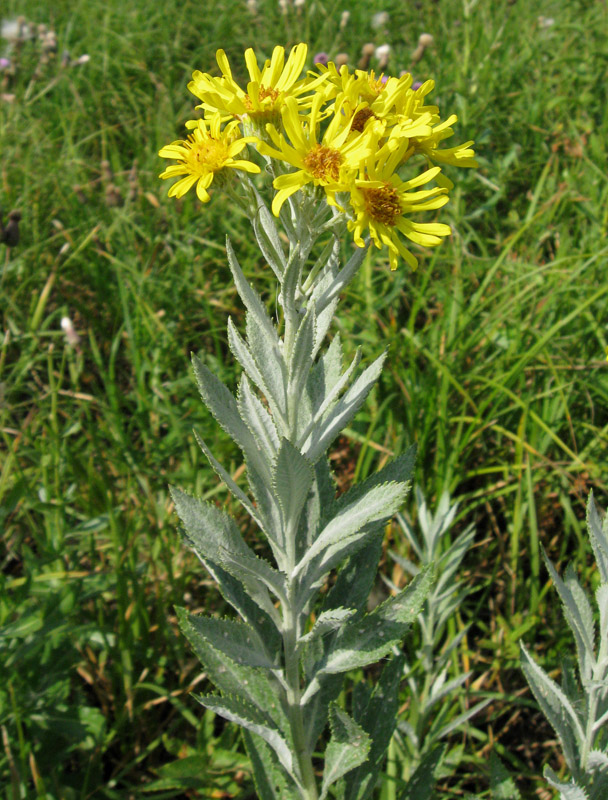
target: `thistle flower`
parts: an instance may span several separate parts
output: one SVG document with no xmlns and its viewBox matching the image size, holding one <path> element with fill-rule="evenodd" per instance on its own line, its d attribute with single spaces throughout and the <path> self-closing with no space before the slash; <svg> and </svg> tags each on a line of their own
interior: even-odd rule
<svg viewBox="0 0 608 800">
<path fill-rule="evenodd" d="M 218 111 L 211 119 L 209 125 L 203 120 L 191 121 L 185 125 L 193 131 L 185 141 L 176 141 L 160 150 L 159 157 L 175 159 L 180 163 L 168 167 L 159 177 L 164 179 L 182 175 L 184 176 L 169 188 L 168 196 L 181 198 L 195 183 L 198 198 L 203 202 L 208 202 L 210 198 L 207 191 L 216 174 L 227 168 L 241 170 L 252 173 L 260 173 L 259 166 L 250 161 L 234 159 L 248 143 L 256 141 L 255 137 L 241 137 L 238 131 L 238 122 L 234 121 L 221 130 L 221 116 Z"/>
<path fill-rule="evenodd" d="M 320 64 L 327 67 L 329 60 L 329 55 L 324 52 L 318 52 L 313 58 L 313 64 Z"/>
</svg>

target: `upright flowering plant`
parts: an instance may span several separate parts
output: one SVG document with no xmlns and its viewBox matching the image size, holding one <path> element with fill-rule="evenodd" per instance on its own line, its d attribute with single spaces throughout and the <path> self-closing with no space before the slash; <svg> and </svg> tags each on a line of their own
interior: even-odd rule
<svg viewBox="0 0 608 800">
<path fill-rule="evenodd" d="M 418 263 L 409 243 L 436 246 L 451 230 L 443 222 L 414 220 L 411 215 L 438 210 L 447 202 L 451 182 L 441 179 L 441 162 L 475 166 L 469 143 L 443 152 L 436 145 L 452 131 L 440 121 L 437 107 L 424 105 L 430 82 L 413 91 L 410 76 L 388 79 L 330 64 L 301 77 L 308 51 L 301 43 L 286 57 L 280 46 L 260 68 L 252 49 L 244 54 L 250 80 L 243 89 L 234 78 L 225 52 L 217 51 L 220 78 L 195 71 L 189 88 L 200 100 L 204 118 L 188 122 L 189 137 L 162 148 L 159 155 L 176 161 L 160 177 L 179 177 L 168 193 L 181 198 L 194 185 L 200 201 L 207 202 L 214 182 L 245 209 L 262 253 L 279 282 L 280 322 L 275 326 L 254 288 L 247 282 L 229 240 L 226 251 L 236 288 L 247 310 L 245 336 L 228 320 L 228 342 L 243 371 L 235 397 L 196 356 L 193 368 L 205 405 L 242 450 L 247 469 L 248 493 L 235 482 L 200 439 L 199 444 L 216 472 L 249 514 L 271 547 L 274 563 L 256 556 L 228 514 L 175 488 L 172 495 L 188 541 L 240 618 L 197 617 L 180 608 L 179 623 L 220 693 L 197 698 L 204 706 L 243 727 L 259 796 L 265 800 L 344 798 L 362 800 L 373 793 L 396 722 L 397 692 L 404 664 L 398 647 L 432 587 L 432 569 L 424 570 L 406 587 L 366 614 L 366 607 L 380 557 L 384 526 L 404 502 L 414 461 L 411 450 L 338 498 L 326 454 L 334 438 L 350 423 L 380 375 L 385 354 L 360 372 L 360 352 L 345 370 L 339 334 L 323 349 L 341 293 L 358 271 L 370 242 L 388 249 L 391 268 L 396 268 L 400 256 L 414 269 Z M 374 688 L 358 685 L 348 706 L 338 702 L 346 672 L 392 655 Z M 347 230 L 352 231 L 355 249 L 343 266 L 339 256 Z M 312 758 L 329 722 L 323 763 Z M 413 775 L 408 797 L 419 797 L 420 774 Z M 276 191 L 268 208 L 266 175 Z"/>
</svg>

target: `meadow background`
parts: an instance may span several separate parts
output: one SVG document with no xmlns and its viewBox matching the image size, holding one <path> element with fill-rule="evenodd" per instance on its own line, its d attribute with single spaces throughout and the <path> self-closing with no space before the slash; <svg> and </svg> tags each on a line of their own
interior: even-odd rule
<svg viewBox="0 0 608 800">
<path fill-rule="evenodd" d="M 390 73 L 408 68 L 420 33 L 431 33 L 435 41 L 415 68 L 413 77 L 438 81 L 433 96 L 443 116 L 458 113 L 455 142 L 475 139 L 480 170 L 447 170 L 457 186 L 440 217 L 454 226 L 452 240 L 422 257 L 419 270 L 390 272 L 386 253 L 372 253 L 344 299 L 337 322 L 348 354 L 360 344 L 368 361 L 389 346 L 388 364 L 378 389 L 334 452 L 342 487 L 362 478 L 414 441 L 418 447 L 416 480 L 433 509 L 444 490 L 460 502 L 454 535 L 473 522 L 477 537 L 460 574 L 472 591 L 451 623 L 452 634 L 473 623 L 452 661 L 453 675 L 468 668 L 474 672 L 452 715 L 485 697 L 491 703 L 450 741 L 463 748 L 452 775 L 440 780 L 438 797 L 489 796 L 489 753 L 496 752 L 510 769 L 525 800 L 550 797 L 540 777 L 544 763 L 563 767 L 552 731 L 535 706 L 517 661 L 520 637 L 553 676 L 574 646 L 538 551 L 541 543 L 560 571 L 573 559 L 584 585 L 596 585 L 583 523 L 585 500 L 591 487 L 601 507 L 608 506 L 607 226 L 608 222 L 608 9 L 605 0 L 452 0 L 312 2 L 283 14 L 277 2 L 259 0 L 257 16 L 240 0 L 80 0 L 2 0 L 0 14 L 5 21 L 21 15 L 56 32 L 57 54 L 43 63 L 40 37 L 6 53 L 16 68 L 0 74 L 0 206 L 22 211 L 21 242 L 11 250 L 0 244 L 0 427 L 1 435 L 0 518 L 3 529 L 0 584 L 0 786 L 3 798 L 253 798 L 252 783 L 238 732 L 198 706 L 188 693 L 207 682 L 177 627 L 173 605 L 224 614 L 221 598 L 193 555 L 182 546 L 167 486 L 171 483 L 230 505 L 194 441 L 195 426 L 231 473 L 242 474 L 234 449 L 199 401 L 188 361 L 194 351 L 232 387 L 237 374 L 225 340 L 228 314 L 240 325 L 244 316 L 225 263 L 224 236 L 229 232 L 242 265 L 271 307 L 277 287 L 254 245 L 244 217 L 217 192 L 204 210 L 192 194 L 179 202 L 167 199 L 157 150 L 182 135 L 195 103 L 185 87 L 193 70 L 214 71 L 214 50 L 224 48 L 240 78 L 246 46 L 267 57 L 274 45 L 308 41 L 310 52 L 348 53 L 354 67 L 364 43 L 391 44 Z M 410 556 L 405 538 L 395 525 L 387 537 L 394 552 Z M 69 316 L 79 340 L 70 344 L 59 322 Z M 395 581 L 399 571 L 387 553 L 381 568 Z M 391 22 L 373 30 L 372 15 L 387 11 Z M 395 798 L 395 782 L 388 781 L 381 800 Z M 341 11 L 350 10 L 349 25 L 339 31 Z M 413 493 L 406 513 L 417 516 Z M 410 701 L 403 685 L 404 718 Z"/>
</svg>

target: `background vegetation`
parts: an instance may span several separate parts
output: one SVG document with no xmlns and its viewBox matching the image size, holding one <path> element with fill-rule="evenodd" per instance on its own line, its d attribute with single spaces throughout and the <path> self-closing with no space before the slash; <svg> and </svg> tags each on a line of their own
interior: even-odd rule
<svg viewBox="0 0 608 800">
<path fill-rule="evenodd" d="M 608 373 L 605 361 L 608 239 L 607 6 L 603 0 L 463 0 L 312 1 L 283 15 L 277 2 L 260 0 L 256 17 L 241 0 L 5 1 L 0 8 L 5 21 L 21 15 L 56 31 L 57 53 L 44 60 L 39 35 L 6 53 L 14 66 L 0 74 L 0 204 L 22 212 L 21 243 L 10 250 L 0 244 L 1 519 L 4 530 L 0 582 L 0 784 L 5 798 L 252 797 L 252 784 L 237 732 L 201 709 L 187 694 L 206 680 L 175 623 L 174 603 L 223 614 L 220 597 L 180 539 L 167 487 L 170 482 L 223 503 L 228 501 L 194 442 L 194 425 L 233 473 L 241 473 L 230 444 L 203 409 L 191 377 L 188 354 L 194 350 L 231 386 L 236 376 L 224 333 L 228 314 L 239 324 L 243 316 L 225 261 L 225 232 L 270 305 L 275 291 L 272 275 L 253 246 L 245 221 L 218 193 L 203 211 L 192 195 L 177 203 L 166 198 L 157 150 L 181 135 L 195 103 L 185 86 L 193 69 L 214 70 L 214 52 L 222 46 L 242 73 L 241 53 L 248 45 L 267 56 L 276 43 L 310 42 L 310 51 L 348 52 L 354 66 L 366 41 L 391 44 L 390 73 L 408 68 L 420 33 L 432 33 L 434 42 L 414 69 L 415 79 L 435 78 L 441 114 L 458 113 L 457 140 L 475 139 L 481 169 L 451 175 L 458 185 L 443 215 L 454 227 L 452 240 L 423 258 L 418 272 L 389 272 L 386 254 L 372 253 L 341 306 L 339 326 L 349 352 L 362 343 L 367 359 L 389 346 L 389 361 L 380 388 L 334 453 L 344 487 L 411 443 L 418 444 L 417 480 L 433 508 L 444 490 L 460 501 L 455 533 L 475 523 L 475 545 L 463 563 L 461 577 L 474 589 L 452 622 L 452 634 L 473 623 L 452 661 L 453 674 L 471 668 L 469 702 L 492 699 L 467 730 L 451 734 L 463 755 L 452 776 L 440 780 L 441 797 L 488 796 L 490 751 L 509 762 L 524 798 L 543 797 L 542 764 L 561 767 L 551 730 L 536 709 L 518 665 L 518 638 L 552 671 L 573 647 L 539 557 L 539 542 L 557 565 L 574 558 L 584 582 L 593 584 L 582 520 L 589 488 L 607 506 Z M 406 539 L 395 525 L 387 538 L 398 555 L 410 556 Z M 69 316 L 79 340 L 69 343 L 59 321 Z M 387 554 L 383 570 L 396 583 L 403 578 Z M 390 22 L 373 29 L 372 15 L 388 11 Z M 395 750 L 390 774 L 406 769 Z M 351 21 L 339 31 L 340 13 L 348 7 Z M 396 796 L 390 780 L 382 800 Z M 404 719 L 410 702 L 403 686 Z"/>
</svg>

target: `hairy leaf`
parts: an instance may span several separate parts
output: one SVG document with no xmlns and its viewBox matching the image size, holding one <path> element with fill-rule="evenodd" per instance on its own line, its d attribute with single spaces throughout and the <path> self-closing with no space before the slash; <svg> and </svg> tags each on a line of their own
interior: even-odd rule
<svg viewBox="0 0 608 800">
<path fill-rule="evenodd" d="M 371 744 L 370 737 L 347 713 L 334 703 L 330 708 L 329 716 L 331 731 L 331 737 L 325 752 L 325 766 L 320 800 L 324 800 L 330 786 L 347 773 L 367 760 Z"/>
</svg>

